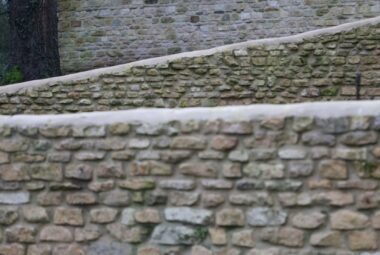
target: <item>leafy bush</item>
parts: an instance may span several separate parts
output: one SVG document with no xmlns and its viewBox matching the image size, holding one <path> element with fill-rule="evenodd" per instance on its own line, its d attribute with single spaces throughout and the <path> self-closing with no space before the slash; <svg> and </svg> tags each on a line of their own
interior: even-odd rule
<svg viewBox="0 0 380 255">
<path fill-rule="evenodd" d="M 15 83 L 22 82 L 24 78 L 22 73 L 20 69 L 16 66 L 2 72 L 2 74 L 0 74 L 0 84 L 2 85 L 11 84 Z"/>
</svg>

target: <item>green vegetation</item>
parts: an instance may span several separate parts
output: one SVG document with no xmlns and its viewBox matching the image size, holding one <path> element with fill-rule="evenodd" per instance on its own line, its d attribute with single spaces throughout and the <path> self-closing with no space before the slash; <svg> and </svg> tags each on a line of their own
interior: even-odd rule
<svg viewBox="0 0 380 255">
<path fill-rule="evenodd" d="M 15 83 L 22 82 L 24 77 L 20 69 L 16 66 L 8 70 L 6 70 L 4 69 L 0 74 L 0 85 L 12 84 Z"/>
<path fill-rule="evenodd" d="M 180 240 L 193 242 L 194 243 L 199 243 L 203 242 L 203 240 L 207 238 L 208 232 L 207 228 L 203 227 L 197 227 L 192 235 L 184 235 L 179 237 Z"/>
</svg>

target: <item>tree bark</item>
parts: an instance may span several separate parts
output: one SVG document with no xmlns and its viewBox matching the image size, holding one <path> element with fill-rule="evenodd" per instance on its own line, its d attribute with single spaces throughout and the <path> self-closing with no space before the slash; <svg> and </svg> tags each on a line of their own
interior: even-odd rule
<svg viewBox="0 0 380 255">
<path fill-rule="evenodd" d="M 23 74 L 25 80 L 38 79 L 61 75 L 58 47 L 58 33 L 57 0 L 9 0 L 9 13 L 10 39 L 11 45 L 9 58 L 10 66 L 17 66 Z"/>
</svg>

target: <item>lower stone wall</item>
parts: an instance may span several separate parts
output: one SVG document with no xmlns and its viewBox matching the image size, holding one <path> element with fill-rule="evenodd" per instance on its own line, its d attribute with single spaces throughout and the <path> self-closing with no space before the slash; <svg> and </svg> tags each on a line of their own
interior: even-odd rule
<svg viewBox="0 0 380 255">
<path fill-rule="evenodd" d="M 267 255 L 310 254 L 375 255 L 379 247 L 380 223 L 379 195 L 380 161 L 380 102 L 326 103 L 283 106 L 266 106 L 234 107 L 215 109 L 147 110 L 55 116 L 32 116 L 0 117 L 0 255 L 164 255 L 184 254 L 201 255 Z"/>
</svg>

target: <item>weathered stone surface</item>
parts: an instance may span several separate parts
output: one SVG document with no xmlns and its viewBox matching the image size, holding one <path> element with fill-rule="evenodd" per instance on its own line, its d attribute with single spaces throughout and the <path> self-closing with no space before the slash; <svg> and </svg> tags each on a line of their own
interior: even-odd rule
<svg viewBox="0 0 380 255">
<path fill-rule="evenodd" d="M 117 163 L 113 162 L 113 163 L 104 162 L 104 163 L 99 164 L 97 168 L 96 169 L 96 175 L 101 178 L 124 178 L 126 175 L 121 163 Z"/>
<path fill-rule="evenodd" d="M 0 225 L 10 225 L 16 222 L 19 216 L 18 212 L 16 207 L 12 207 L 2 206 L 0 208 Z"/>
<path fill-rule="evenodd" d="M 226 178 L 240 178 L 242 175 L 241 165 L 238 163 L 228 163 L 223 165 L 223 170 L 222 168 L 223 176 Z"/>
<path fill-rule="evenodd" d="M 26 206 L 22 208 L 23 215 L 25 220 L 29 222 L 36 223 L 43 222 L 47 222 L 49 219 L 49 217 L 46 209 L 42 207 L 30 205 L 31 206 Z"/>
<path fill-rule="evenodd" d="M 331 179 L 346 179 L 348 176 L 348 171 L 347 166 L 345 162 L 340 160 L 323 160 L 325 161 L 321 161 L 318 167 L 318 170 L 321 177 Z"/>
<path fill-rule="evenodd" d="M 255 246 L 255 241 L 254 234 L 253 230 L 243 230 L 241 231 L 235 232 L 232 234 L 232 238 L 231 240 L 232 244 L 236 246 L 243 247 L 251 248 Z"/>
<path fill-rule="evenodd" d="M 211 147 L 216 150 L 230 150 L 236 147 L 236 146 L 238 142 L 237 138 L 233 137 L 221 136 L 216 136 L 212 139 L 211 143 Z"/>
<path fill-rule="evenodd" d="M 206 193 L 202 194 L 202 201 L 203 205 L 207 208 L 215 207 L 220 205 L 224 203 L 225 202 L 225 198 L 223 195 L 214 193 Z"/>
<path fill-rule="evenodd" d="M 311 129 L 314 121 L 314 118 L 312 117 L 296 117 L 293 119 L 293 123 L 292 127 L 294 131 L 299 132 L 303 132 L 308 130 Z"/>
<path fill-rule="evenodd" d="M 160 255 L 161 253 L 159 248 L 155 247 L 143 247 L 139 249 L 137 254 L 140 255 Z"/>
<path fill-rule="evenodd" d="M 74 234 L 76 243 L 77 242 L 85 242 L 97 240 L 101 235 L 101 229 L 96 225 L 88 225 L 83 228 L 76 228 Z"/>
<path fill-rule="evenodd" d="M 283 225 L 286 221 L 287 217 L 287 213 L 283 211 L 262 207 L 257 207 L 247 212 L 247 223 L 251 225 L 252 226 L 270 226 Z"/>
<path fill-rule="evenodd" d="M 310 176 L 313 172 L 314 167 L 313 162 L 309 161 L 305 161 L 301 160 L 303 161 L 293 161 L 289 163 L 288 168 L 288 172 L 290 177 L 294 178 L 305 177 Z"/>
<path fill-rule="evenodd" d="M 247 151 L 243 150 L 233 150 L 235 151 L 231 151 L 228 155 L 228 159 L 235 162 L 247 162 L 249 159 L 249 155 Z"/>
<path fill-rule="evenodd" d="M 84 218 L 83 220 L 82 210 L 77 208 L 66 208 L 63 207 L 55 209 L 54 216 L 54 224 L 59 225 L 65 225 L 80 226 L 84 224 Z"/>
<path fill-rule="evenodd" d="M 160 188 L 164 189 L 175 190 L 193 190 L 195 187 L 195 182 L 191 180 L 163 180 L 165 181 L 160 181 Z"/>
<path fill-rule="evenodd" d="M 108 191 L 113 189 L 115 185 L 115 182 L 112 180 L 108 180 L 104 181 L 98 181 L 92 182 L 88 184 L 88 189 L 95 192 L 101 192 Z"/>
<path fill-rule="evenodd" d="M 211 221 L 212 213 L 211 211 L 203 209 L 194 209 L 187 207 L 178 207 L 176 208 L 166 208 L 164 212 L 166 221 L 170 221 L 181 222 L 191 224 L 202 225 L 206 225 Z"/>
<path fill-rule="evenodd" d="M 116 123 L 108 126 L 108 128 L 109 132 L 113 135 L 124 135 L 128 134 L 130 130 L 130 126 L 129 124 L 121 123 Z"/>
<path fill-rule="evenodd" d="M 283 128 L 285 124 L 285 119 L 283 118 L 269 118 L 262 120 L 260 124 L 262 127 L 273 130 L 278 130 Z"/>
<path fill-rule="evenodd" d="M 24 255 L 25 253 L 25 249 L 23 245 L 17 244 L 0 244 L 0 255 Z"/>
<path fill-rule="evenodd" d="M 0 204 L 7 204 L 11 205 L 24 204 L 29 202 L 30 200 L 30 194 L 27 192 L 4 192 L 0 193 Z"/>
<path fill-rule="evenodd" d="M 57 205 L 61 204 L 63 195 L 62 194 L 61 192 L 49 192 L 47 193 L 41 193 L 37 198 L 38 204 L 44 206 L 50 206 Z"/>
<path fill-rule="evenodd" d="M 366 149 L 360 149 L 342 148 L 338 148 L 334 150 L 333 155 L 335 158 L 347 160 L 366 160 L 368 154 Z"/>
<path fill-rule="evenodd" d="M 73 235 L 71 231 L 67 228 L 58 226 L 47 226 L 43 227 L 40 233 L 40 239 L 41 241 L 58 242 L 69 242 L 73 241 Z"/>
<path fill-rule="evenodd" d="M 95 209 L 92 209 L 90 212 L 90 217 L 91 222 L 98 223 L 102 224 L 107 223 L 113 222 L 115 220 L 118 213 L 119 212 L 115 209 L 109 208 L 99 208 Z"/>
<path fill-rule="evenodd" d="M 209 179 L 205 180 L 202 180 L 201 182 L 202 186 L 206 189 L 217 190 L 225 190 L 232 189 L 233 187 L 233 182 L 222 180 L 216 180 Z"/>
<path fill-rule="evenodd" d="M 117 223 L 112 223 L 114 224 L 110 224 L 106 227 L 111 236 L 112 236 L 121 242 L 134 243 L 139 243 L 143 240 L 145 235 L 146 235 L 146 230 L 140 227 L 131 227 Z"/>
<path fill-rule="evenodd" d="M 16 164 L 8 165 L 9 164 L 0 166 L 0 176 L 3 181 L 11 182 L 14 181 L 25 181 L 30 180 L 29 174 L 28 173 L 26 167 L 25 167 L 21 165 L 14 165 Z"/>
<path fill-rule="evenodd" d="M 285 169 L 284 165 L 280 163 L 271 164 L 265 163 L 249 163 L 243 168 L 243 172 L 246 176 L 259 179 L 279 179 L 283 178 L 285 173 L 284 174 Z"/>
<path fill-rule="evenodd" d="M 106 130 L 104 126 L 78 126 L 73 129 L 73 136 L 76 137 L 104 137 L 106 134 Z"/>
<path fill-rule="evenodd" d="M 67 203 L 71 205 L 91 205 L 97 203 L 97 198 L 93 193 L 87 192 L 76 192 L 67 195 L 66 198 Z"/>
<path fill-rule="evenodd" d="M 69 244 L 65 245 L 65 244 L 63 245 L 58 245 L 53 248 L 53 255 L 64 255 L 68 254 L 73 255 L 85 255 L 86 253 L 85 248 L 77 244 Z"/>
<path fill-rule="evenodd" d="M 105 192 L 100 195 L 100 199 L 103 204 L 111 206 L 128 206 L 130 202 L 130 197 L 129 192 L 117 190 L 112 190 L 114 191 Z"/>
<path fill-rule="evenodd" d="M 27 150 L 28 146 L 28 142 L 27 144 L 26 140 L 16 139 L 2 139 L 0 142 L 0 151 L 7 152 L 16 152 L 23 151 Z"/>
<path fill-rule="evenodd" d="M 191 206 L 198 202 L 200 196 L 198 193 L 192 192 L 172 192 L 169 197 L 169 203 L 174 206 Z"/>
<path fill-rule="evenodd" d="M 189 227 L 178 225 L 170 225 L 163 224 L 156 226 L 152 234 L 151 241 L 154 243 L 162 244 L 163 245 L 174 245 L 187 244 L 191 244 L 195 241 L 191 239 L 194 235 L 194 229 L 193 229 Z"/>
<path fill-rule="evenodd" d="M 92 179 L 93 169 L 90 165 L 86 164 L 69 164 L 71 165 L 67 165 L 65 169 L 65 177 L 70 178 L 81 180 L 90 180 Z"/>
<path fill-rule="evenodd" d="M 285 227 L 281 228 L 275 228 L 265 229 L 265 230 L 262 234 L 261 239 L 264 241 L 274 244 L 282 245 L 290 247 L 302 247 L 304 243 L 304 232 L 290 227 Z"/>
<path fill-rule="evenodd" d="M 131 166 L 130 167 L 130 173 L 134 176 L 140 176 L 153 175 L 162 176 L 171 175 L 172 173 L 172 167 L 169 165 L 154 161 L 148 161 L 144 162 L 133 162 Z"/>
<path fill-rule="evenodd" d="M 227 242 L 227 237 L 226 232 L 224 228 L 209 228 L 208 230 L 211 240 L 212 244 L 215 245 L 225 245 Z"/>
<path fill-rule="evenodd" d="M 34 243 L 36 238 L 37 231 L 33 226 L 23 225 L 16 225 L 9 228 L 5 231 L 5 237 L 7 242 L 10 243 L 14 242 L 23 243 Z"/>
<path fill-rule="evenodd" d="M 273 200 L 273 196 L 265 192 L 255 192 L 254 194 L 244 193 L 231 194 L 229 198 L 229 202 L 233 205 L 243 205 L 250 206 L 254 204 L 257 205 L 273 205 L 274 201 Z"/>
<path fill-rule="evenodd" d="M 129 139 L 128 146 L 129 148 L 134 149 L 144 149 L 149 147 L 150 145 L 150 140 L 148 139 L 140 139 L 134 138 L 130 140 Z"/>
<path fill-rule="evenodd" d="M 136 191 L 141 190 L 150 190 L 155 188 L 156 184 L 154 180 L 150 179 L 133 179 L 129 180 L 121 181 L 118 183 L 120 188 L 130 190 Z"/>
<path fill-rule="evenodd" d="M 125 208 L 122 212 L 121 219 L 121 223 L 128 226 L 132 226 L 136 224 L 135 215 L 136 209 L 130 208 L 126 209 Z"/>
<path fill-rule="evenodd" d="M 372 217 L 372 224 L 373 228 L 378 229 L 380 229 L 380 211 L 378 211 L 374 213 Z"/>
<path fill-rule="evenodd" d="M 312 195 L 312 199 L 315 204 L 326 204 L 336 206 L 341 206 L 350 205 L 354 203 L 354 198 L 353 194 L 344 192 L 336 191 L 330 191 L 328 192 L 321 192 L 315 193 Z"/>
<path fill-rule="evenodd" d="M 146 208 L 146 209 L 138 211 L 135 212 L 134 217 L 135 215 L 135 219 L 138 223 L 149 224 L 157 224 L 161 222 L 161 218 L 160 213 L 158 210 L 151 208 Z"/>
<path fill-rule="evenodd" d="M 171 144 L 171 148 L 176 149 L 191 149 L 198 150 L 203 149 L 207 146 L 206 145 L 205 139 L 201 138 L 202 137 L 186 136 L 180 136 L 174 138 Z"/>
<path fill-rule="evenodd" d="M 369 220 L 367 216 L 361 213 L 353 211 L 345 210 L 341 210 L 331 214 L 330 219 L 331 223 L 331 227 L 332 229 L 343 230 L 348 230 L 361 229 L 367 227 L 369 224 Z"/>
<path fill-rule="evenodd" d="M 307 151 L 305 148 L 299 147 L 283 147 L 285 148 L 281 148 L 278 153 L 280 158 L 283 159 L 304 159 L 307 155 Z"/>
<path fill-rule="evenodd" d="M 202 246 L 196 245 L 194 246 L 193 246 L 191 251 L 191 255 L 213 255 L 213 252 L 210 250 Z"/>
<path fill-rule="evenodd" d="M 336 142 L 336 138 L 332 135 L 324 134 L 318 131 L 309 131 L 311 132 L 304 133 L 302 136 L 302 142 L 307 145 L 314 146 L 318 145 L 333 146 Z"/>
<path fill-rule="evenodd" d="M 60 164 L 42 164 L 40 165 L 31 165 L 29 168 L 29 175 L 34 179 L 48 181 L 61 181 L 63 177 L 63 173 L 62 168 Z"/>
<path fill-rule="evenodd" d="M 75 153 L 75 158 L 81 161 L 97 161 L 101 160 L 105 157 L 106 153 L 105 152 L 101 152 L 83 151 L 76 154 Z"/>
<path fill-rule="evenodd" d="M 378 137 L 377 133 L 372 131 L 371 132 L 357 131 L 355 131 L 355 132 L 351 132 L 343 135 L 341 138 L 341 142 L 344 144 L 349 145 L 360 146 L 365 145 L 377 143 Z"/>
<path fill-rule="evenodd" d="M 50 255 L 51 253 L 52 247 L 50 245 L 42 244 L 38 244 L 36 245 L 32 245 L 28 246 L 27 253 L 27 255 Z"/>
<path fill-rule="evenodd" d="M 293 226 L 294 226 L 301 229 L 314 229 L 319 227 L 324 224 L 326 219 L 326 215 L 320 212 L 302 212 L 295 214 L 292 218 L 292 222 Z"/>
<path fill-rule="evenodd" d="M 247 255 L 280 255 L 280 249 L 278 248 L 269 248 L 267 249 L 252 249 L 248 251 Z"/>
<path fill-rule="evenodd" d="M 129 243 L 114 242 L 116 241 L 109 239 L 111 238 L 101 238 L 95 242 L 91 242 L 91 243 L 88 248 L 88 253 L 92 255 L 92 254 L 97 255 L 102 255 L 106 254 L 119 255 L 131 254 L 132 252 L 132 248 Z"/>
<path fill-rule="evenodd" d="M 229 134 L 238 134 L 242 135 L 247 134 L 252 134 L 253 130 L 252 124 L 249 122 L 235 122 L 237 123 L 231 122 L 225 122 L 222 124 L 221 131 L 222 133 Z"/>
<path fill-rule="evenodd" d="M 328 231 L 324 232 L 317 232 L 312 234 L 310 238 L 310 244 L 314 246 L 323 247 L 340 247 L 342 243 L 342 238 L 339 232 L 335 231 Z"/>
<path fill-rule="evenodd" d="M 243 210 L 238 209 L 226 208 L 221 210 L 216 213 L 216 224 L 219 226 L 244 226 L 245 222 L 245 217 L 242 211 Z"/>
<path fill-rule="evenodd" d="M 184 163 L 179 166 L 179 170 L 183 175 L 187 175 L 197 177 L 216 177 L 217 173 L 217 167 L 210 163 Z"/>
<path fill-rule="evenodd" d="M 349 242 L 349 246 L 351 250 L 377 250 L 378 245 L 377 242 L 378 242 L 377 237 L 378 239 L 376 232 L 370 231 L 354 231 L 349 234 L 348 238 Z"/>
</svg>

